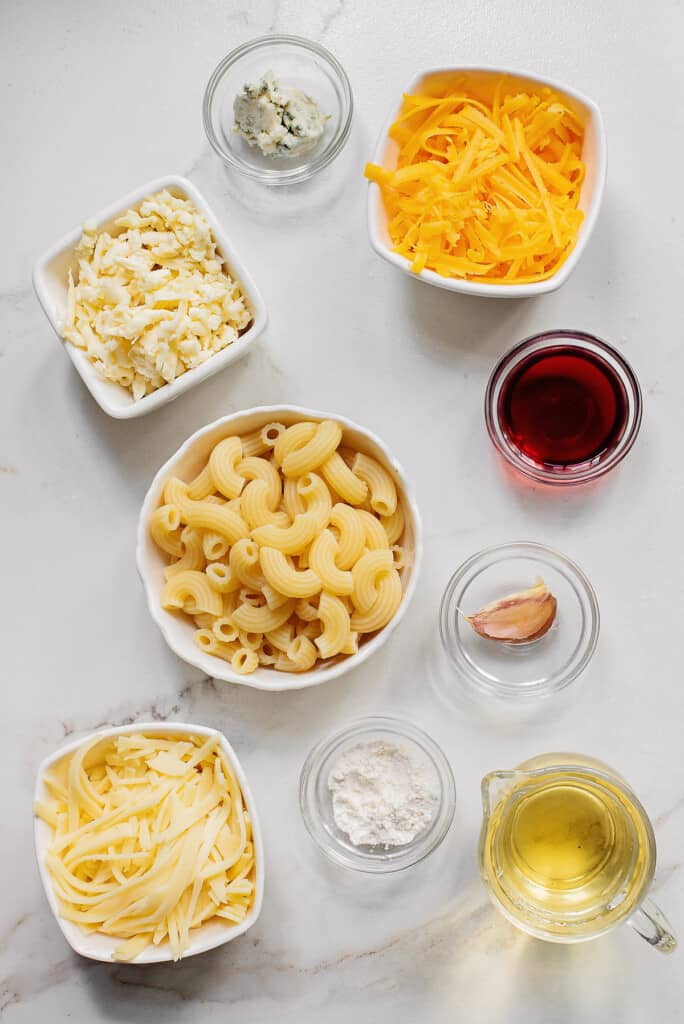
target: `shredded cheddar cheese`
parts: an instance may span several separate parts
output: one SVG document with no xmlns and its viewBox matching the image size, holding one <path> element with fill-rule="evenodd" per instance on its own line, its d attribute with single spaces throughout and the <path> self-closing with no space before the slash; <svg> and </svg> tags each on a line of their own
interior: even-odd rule
<svg viewBox="0 0 684 1024">
<path fill-rule="evenodd" d="M 113 956 L 120 961 L 131 961 L 151 943 L 169 942 L 174 960 L 180 959 L 189 944 L 191 930 L 214 918 L 229 926 L 243 921 L 255 899 L 255 863 L 251 824 L 238 781 L 221 748 L 218 735 L 180 737 L 132 734 L 91 740 L 57 765 L 44 779 L 51 799 L 36 804 L 35 813 L 54 830 L 45 861 L 63 917 L 83 928 L 122 939 Z"/>
<path fill-rule="evenodd" d="M 388 135 L 399 146 L 395 170 L 368 163 L 364 175 L 380 187 L 388 219 L 388 231 L 395 251 L 408 259 L 412 271 L 432 270 L 443 276 L 503 284 L 543 281 L 554 274 L 573 248 L 584 215 L 577 207 L 585 170 L 581 157 L 584 128 L 564 97 L 545 87 L 534 92 L 501 78 L 493 85 L 490 79 L 457 80 L 438 75 L 423 95 L 404 95 L 403 106 Z"/>
</svg>

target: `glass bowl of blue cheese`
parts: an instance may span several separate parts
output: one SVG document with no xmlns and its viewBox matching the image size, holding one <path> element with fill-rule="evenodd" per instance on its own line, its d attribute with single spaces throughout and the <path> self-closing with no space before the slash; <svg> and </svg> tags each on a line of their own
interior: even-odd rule
<svg viewBox="0 0 684 1024">
<path fill-rule="evenodd" d="M 270 35 L 249 41 L 228 54 L 215 69 L 206 88 L 203 105 L 204 125 L 210 144 L 224 163 L 265 184 L 286 185 L 306 180 L 327 165 L 341 152 L 350 132 L 353 107 L 351 87 L 343 68 L 332 54 L 319 44 L 299 37 L 287 35 Z"/>
</svg>

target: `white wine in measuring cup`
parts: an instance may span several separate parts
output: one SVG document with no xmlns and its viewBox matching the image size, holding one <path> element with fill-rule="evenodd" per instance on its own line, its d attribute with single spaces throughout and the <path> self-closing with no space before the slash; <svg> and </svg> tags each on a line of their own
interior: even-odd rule
<svg viewBox="0 0 684 1024">
<path fill-rule="evenodd" d="M 536 937 L 559 942 L 575 942 L 599 936 L 626 919 L 655 947 L 668 952 L 677 944 L 662 913 L 645 897 L 655 871 L 656 849 L 652 826 L 641 804 L 623 779 L 601 762 L 575 754 L 554 754 L 527 761 L 516 770 L 492 772 L 482 782 L 484 818 L 480 840 L 480 867 L 484 883 L 495 904 L 514 924 Z"/>
</svg>

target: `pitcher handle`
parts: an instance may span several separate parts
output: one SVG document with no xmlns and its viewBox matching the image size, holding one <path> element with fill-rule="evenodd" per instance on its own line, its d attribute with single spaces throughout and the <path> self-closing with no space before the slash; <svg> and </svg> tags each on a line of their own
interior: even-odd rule
<svg viewBox="0 0 684 1024">
<path fill-rule="evenodd" d="M 650 898 L 646 898 L 640 906 L 628 920 L 629 925 L 654 948 L 660 952 L 665 953 L 672 953 L 677 945 L 677 940 L 665 915 Z"/>
</svg>

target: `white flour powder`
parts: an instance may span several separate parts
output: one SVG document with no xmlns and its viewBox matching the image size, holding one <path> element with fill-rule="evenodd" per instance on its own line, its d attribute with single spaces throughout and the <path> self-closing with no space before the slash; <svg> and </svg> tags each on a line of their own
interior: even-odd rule
<svg viewBox="0 0 684 1024">
<path fill-rule="evenodd" d="M 374 741 L 359 744 L 342 754 L 335 763 L 329 775 L 328 786 L 332 794 L 333 814 L 338 828 L 347 834 L 354 845 L 380 845 L 391 847 L 406 844 L 427 828 L 436 813 L 439 793 L 438 781 L 432 767 L 405 748 L 388 742 Z"/>
</svg>

